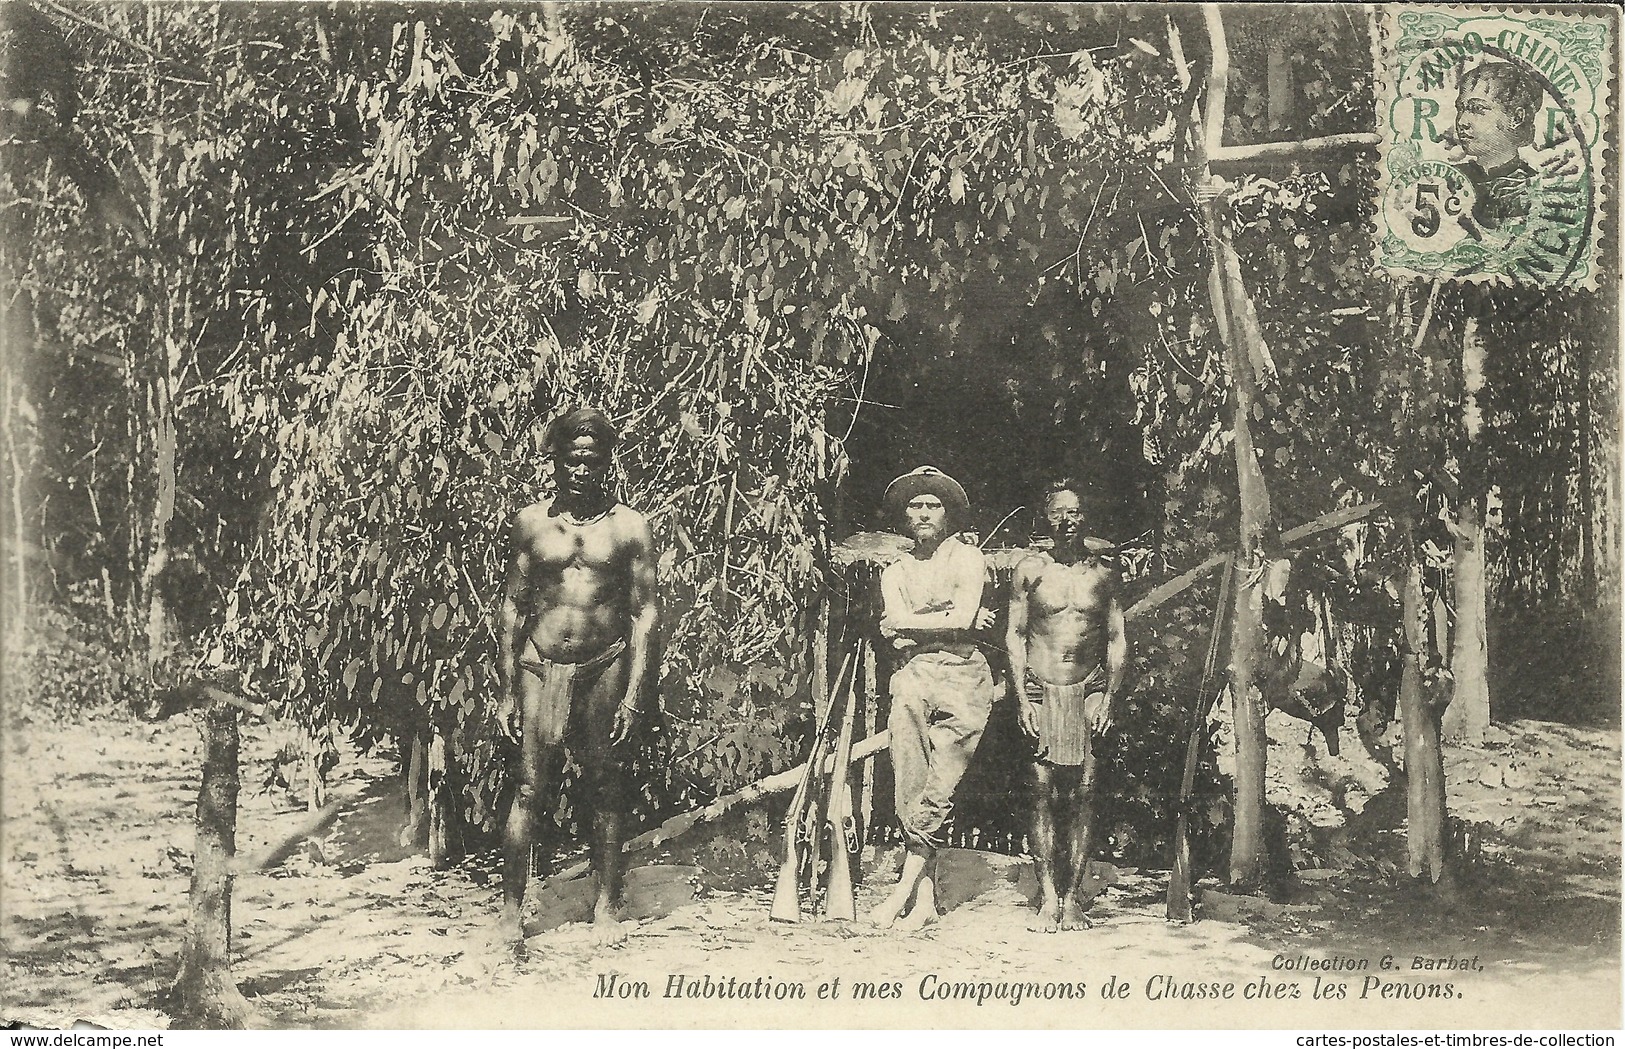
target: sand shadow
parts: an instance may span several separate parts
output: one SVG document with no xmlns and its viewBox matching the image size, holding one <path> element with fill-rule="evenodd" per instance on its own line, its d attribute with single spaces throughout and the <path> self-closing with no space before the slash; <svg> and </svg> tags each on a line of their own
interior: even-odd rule
<svg viewBox="0 0 1625 1049">
<path fill-rule="evenodd" d="M 940 910 L 946 914 L 973 903 L 1033 905 L 1037 900 L 1038 886 L 1032 862 L 1027 858 L 960 848 L 946 848 L 939 853 L 937 899 Z"/>
<path fill-rule="evenodd" d="M 625 872 L 623 893 L 626 920 L 645 921 L 667 917 L 700 895 L 703 871 L 695 866 L 652 864 L 632 868 Z M 588 875 L 566 880 L 551 879 L 534 891 L 536 914 L 526 920 L 526 935 L 549 932 L 569 924 L 591 921 L 597 886 L 597 876 Z"/>
<path fill-rule="evenodd" d="M 339 817 L 324 843 L 324 853 L 329 863 L 335 865 L 391 863 L 422 854 L 424 849 L 416 844 L 403 845 L 399 839 L 408 813 L 405 787 L 397 777 L 376 777 L 367 782 L 352 802 Z"/>
</svg>

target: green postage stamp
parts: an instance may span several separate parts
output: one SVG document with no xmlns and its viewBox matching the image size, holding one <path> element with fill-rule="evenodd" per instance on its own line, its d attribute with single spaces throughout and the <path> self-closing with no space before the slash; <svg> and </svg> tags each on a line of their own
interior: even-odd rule
<svg viewBox="0 0 1625 1049">
<path fill-rule="evenodd" d="M 1616 10 L 1605 5 L 1518 9 L 1451 6 L 1391 5 L 1381 9 L 1378 46 L 1378 128 L 1382 146 L 1375 236 L 1379 265 L 1397 275 L 1555 287 L 1597 287 L 1600 230 L 1612 200 L 1606 165 L 1612 125 L 1610 97 Z"/>
</svg>

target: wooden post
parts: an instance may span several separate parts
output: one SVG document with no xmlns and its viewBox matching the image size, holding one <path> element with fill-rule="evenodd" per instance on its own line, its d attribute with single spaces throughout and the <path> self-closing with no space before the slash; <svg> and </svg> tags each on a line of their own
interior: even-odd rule
<svg viewBox="0 0 1625 1049">
<path fill-rule="evenodd" d="M 204 744 L 204 759 L 195 818 L 196 835 L 189 898 L 189 917 L 182 944 L 179 975 L 175 988 L 179 1019 L 188 1027 L 238 1029 L 245 1027 L 253 1012 L 233 980 L 230 964 L 231 898 L 234 873 L 235 829 L 239 788 L 239 737 L 236 707 L 213 698 L 199 715 Z"/>
<path fill-rule="evenodd" d="M 424 845 L 428 839 L 428 745 L 423 727 L 413 718 L 407 731 L 402 734 L 398 742 L 406 802 L 403 825 L 398 840 L 401 847 L 412 848 Z"/>
<path fill-rule="evenodd" d="M 428 752 L 427 797 L 428 817 L 428 854 L 434 869 L 446 869 L 463 857 L 464 847 L 460 806 L 461 786 L 459 771 L 452 743 L 453 724 L 450 717 L 442 715 L 432 721 Z"/>
<path fill-rule="evenodd" d="M 1483 507 L 1488 493 L 1483 469 L 1482 418 L 1477 398 L 1484 382 L 1484 348 L 1476 317 L 1467 317 L 1462 338 L 1462 361 L 1464 384 L 1463 417 L 1464 443 L 1459 497 L 1452 531 L 1454 538 L 1452 578 L 1456 609 L 1455 627 L 1451 641 L 1450 667 L 1455 679 L 1454 697 L 1446 710 L 1441 725 L 1444 738 L 1481 746 L 1490 723 L 1491 697 L 1489 692 Z"/>
<path fill-rule="evenodd" d="M 1239 261 L 1222 224 L 1215 198 L 1205 191 L 1200 194 L 1202 223 L 1213 257 L 1208 283 L 1211 304 L 1225 351 L 1230 383 L 1240 516 L 1238 543 L 1239 581 L 1235 589 L 1229 657 L 1236 747 L 1235 800 L 1229 880 L 1235 887 L 1252 888 L 1261 883 L 1267 866 L 1264 818 L 1267 743 L 1264 700 L 1253 688 L 1264 640 L 1258 568 L 1263 558 L 1262 541 L 1272 528 L 1269 492 L 1253 447 L 1250 429 L 1256 402 L 1255 367 L 1267 357 L 1251 301 L 1241 277 Z M 1222 17 L 1216 4 L 1202 5 L 1210 42 L 1210 59 L 1201 132 L 1193 158 L 1193 182 L 1204 189 L 1211 177 L 1207 158 L 1221 147 L 1229 68 L 1229 53 Z"/>
<path fill-rule="evenodd" d="M 1401 585 L 1401 605 L 1403 644 L 1400 702 L 1407 783 L 1407 823 L 1408 871 L 1413 878 L 1425 875 L 1436 884 L 1446 875 L 1446 798 L 1438 712 L 1430 703 L 1421 665 L 1421 654 L 1427 647 L 1421 567 L 1413 532 L 1413 516 L 1409 511 L 1400 517 L 1402 543 L 1405 555 Z"/>
</svg>

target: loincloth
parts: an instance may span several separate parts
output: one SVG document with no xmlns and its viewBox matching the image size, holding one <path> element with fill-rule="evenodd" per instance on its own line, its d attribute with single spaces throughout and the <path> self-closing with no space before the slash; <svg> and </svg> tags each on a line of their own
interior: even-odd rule
<svg viewBox="0 0 1625 1049">
<path fill-rule="evenodd" d="M 1037 706 L 1038 742 L 1038 759 L 1052 765 L 1075 766 L 1088 764 L 1092 757 L 1092 742 L 1086 707 L 1090 697 L 1104 694 L 1105 670 L 1097 665 L 1081 681 L 1063 685 L 1040 681 L 1043 693 L 1042 700 L 1025 700 Z"/>
<path fill-rule="evenodd" d="M 572 663 L 520 657 L 517 661 L 520 669 L 536 676 L 541 685 L 539 692 L 527 694 L 526 718 L 535 718 L 540 724 L 558 726 L 562 731 L 568 724 L 579 688 L 590 684 L 627 649 L 625 638 L 616 640 L 599 653 L 582 662 Z"/>
</svg>

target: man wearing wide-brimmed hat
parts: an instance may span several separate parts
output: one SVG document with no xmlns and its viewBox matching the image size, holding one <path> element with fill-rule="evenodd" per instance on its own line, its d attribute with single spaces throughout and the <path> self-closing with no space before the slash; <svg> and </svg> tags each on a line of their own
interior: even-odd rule
<svg viewBox="0 0 1625 1049">
<path fill-rule="evenodd" d="M 934 860 L 954 790 L 972 758 L 985 727 L 994 698 L 990 666 L 972 638 L 973 630 L 991 625 L 992 615 L 980 608 L 986 569 L 981 551 L 952 537 L 966 522 L 969 500 L 957 481 L 933 467 L 923 466 L 893 481 L 886 493 L 886 508 L 915 541 L 910 553 L 886 568 L 880 579 L 884 604 L 881 632 L 897 649 L 901 664 L 891 677 L 892 706 L 889 722 L 896 802 L 908 851 L 900 880 L 890 894 L 870 914 L 879 927 L 917 928 L 936 919 Z"/>
</svg>

